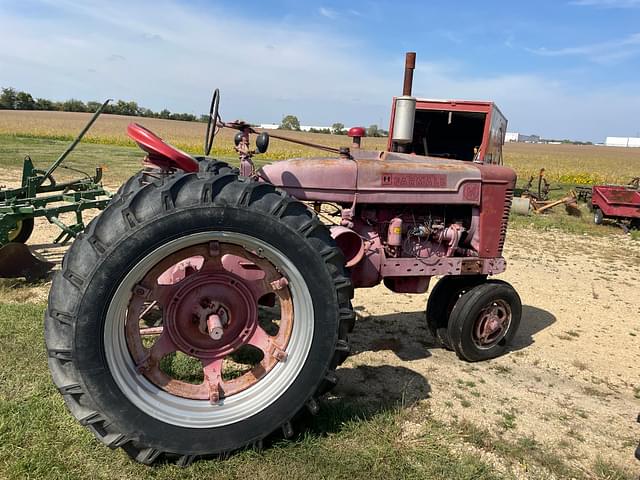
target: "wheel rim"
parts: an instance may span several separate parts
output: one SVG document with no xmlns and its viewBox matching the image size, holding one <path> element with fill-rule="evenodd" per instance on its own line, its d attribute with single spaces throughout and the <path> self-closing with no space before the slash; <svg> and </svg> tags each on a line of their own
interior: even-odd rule
<svg viewBox="0 0 640 480">
<path fill-rule="evenodd" d="M 19 235 L 22 229 L 23 225 L 23 224 L 22 220 L 17 220 L 16 222 L 16 226 L 8 232 L 8 238 L 10 242 L 14 241 Z"/>
<path fill-rule="evenodd" d="M 511 307 L 508 302 L 500 299 L 492 302 L 480 311 L 474 324 L 472 335 L 475 346 L 480 349 L 486 350 L 493 347 L 503 340 L 510 327 L 512 319 L 512 314 Z"/>
<path fill-rule="evenodd" d="M 139 261 L 123 279 L 110 302 L 105 321 L 104 339 L 107 361 L 114 379 L 125 396 L 144 412 L 166 423 L 193 428 L 212 428 L 241 421 L 263 410 L 280 397 L 300 374 L 310 349 L 313 335 L 313 307 L 309 290 L 300 272 L 283 253 L 260 239 L 234 232 L 204 232 L 183 237 L 161 246 Z M 178 353 L 196 361 L 201 369 L 202 382 L 187 382 L 162 367 L 166 359 Z M 224 378 L 224 365 L 246 345 L 261 351 L 262 359 L 234 378 Z M 277 331 L 268 333 L 258 314 L 260 300 L 272 299 L 280 309 Z M 153 308 L 162 315 L 159 324 L 149 327 L 141 324 Z"/>
</svg>

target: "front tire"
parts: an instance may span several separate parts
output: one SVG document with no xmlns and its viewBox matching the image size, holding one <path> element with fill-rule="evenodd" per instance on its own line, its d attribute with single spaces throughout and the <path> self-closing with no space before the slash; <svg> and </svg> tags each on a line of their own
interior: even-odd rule
<svg viewBox="0 0 640 480">
<path fill-rule="evenodd" d="M 227 174 L 215 176 L 200 174 L 175 175 L 163 184 L 150 183 L 114 200 L 72 245 L 52 285 L 45 320 L 45 335 L 52 377 L 73 415 L 93 432 L 98 439 L 112 448 L 121 447 L 136 460 L 148 464 L 162 457 L 185 465 L 197 457 L 223 454 L 256 444 L 278 429 L 286 436 L 292 435 L 291 421 L 306 405 L 313 413 L 318 409 L 317 397 L 336 383 L 334 370 L 348 353 L 347 329 L 354 315 L 349 302 L 354 290 L 344 272 L 344 260 L 327 230 L 304 205 L 269 185 Z M 274 333 L 260 321 L 260 305 L 274 303 L 279 309 Z M 259 354 L 246 370 L 238 369 L 244 360 L 236 356 L 245 345 Z M 148 308 L 156 308 L 152 326 L 145 324 Z M 236 369 L 225 377 L 227 361 Z M 207 322 L 216 320 L 220 334 Z M 185 374 L 183 369 L 195 363 L 195 367 Z"/>
<path fill-rule="evenodd" d="M 460 358 L 471 362 L 487 360 L 504 354 L 516 333 L 519 326 L 522 312 L 522 305 L 519 295 L 511 285 L 499 280 L 491 280 L 476 286 L 460 297 L 452 309 L 449 321 L 448 334 L 453 347 Z"/>
<path fill-rule="evenodd" d="M 447 350 L 453 350 L 452 344 L 449 338 L 448 330 L 449 318 L 456 301 L 470 289 L 486 280 L 486 275 L 475 275 L 473 276 L 444 276 L 438 281 L 430 294 L 427 302 L 426 313 L 427 325 L 430 332 L 435 339 Z"/>
<path fill-rule="evenodd" d="M 594 217 L 593 216 L 595 225 L 600 225 L 602 224 L 604 219 L 604 215 L 601 209 L 597 207 L 594 207 L 593 213 Z"/>
</svg>

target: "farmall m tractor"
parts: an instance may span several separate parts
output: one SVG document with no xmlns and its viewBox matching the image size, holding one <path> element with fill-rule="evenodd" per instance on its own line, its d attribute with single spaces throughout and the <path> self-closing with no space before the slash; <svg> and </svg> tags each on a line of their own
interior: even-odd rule
<svg viewBox="0 0 640 480">
<path fill-rule="evenodd" d="M 506 270 L 502 252 L 516 173 L 500 164 L 506 120 L 492 103 L 421 101 L 410 96 L 415 56 L 408 53 L 403 96 L 393 99 L 388 151 L 374 152 L 360 149 L 361 129 L 352 129 L 352 148 L 318 147 L 335 153 L 335 158 L 291 159 L 254 169 L 251 156 L 266 151 L 270 136 L 260 132 L 253 151 L 248 140 L 255 130 L 244 122 L 223 123 L 218 113 L 219 94 L 213 95 L 203 157 L 194 157 L 176 149 L 136 123 L 129 126 L 128 133 L 146 153 L 144 169 L 124 184 L 109 205 L 73 243 L 51 288 L 44 326 L 51 374 L 71 413 L 109 448 L 121 447 L 137 461 L 149 464 L 160 458 L 184 465 L 199 457 L 224 454 L 260 442 L 277 431 L 290 438 L 294 421 L 303 411 L 318 412 L 320 397 L 338 382 L 335 370 L 349 354 L 348 335 L 356 322 L 351 303 L 354 288 L 372 287 L 382 282 L 395 293 L 426 293 L 432 276 L 442 276 L 431 292 L 426 309 L 426 327 L 443 345 L 468 362 L 489 359 L 505 352 L 518 327 L 522 311 L 518 294 L 508 283 L 487 278 Z M 208 157 L 216 133 L 222 127 L 238 129 L 235 139 L 241 171 Z"/>
</svg>

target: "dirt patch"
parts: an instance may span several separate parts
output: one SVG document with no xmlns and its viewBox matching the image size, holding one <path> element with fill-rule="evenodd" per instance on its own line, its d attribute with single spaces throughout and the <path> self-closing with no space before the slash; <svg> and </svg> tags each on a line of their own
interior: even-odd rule
<svg viewBox="0 0 640 480">
<path fill-rule="evenodd" d="M 507 272 L 499 277 L 512 283 L 520 294 L 524 305 L 522 324 L 510 354 L 492 361 L 472 364 L 460 361 L 455 354 L 438 347 L 425 327 L 424 310 L 427 296 L 394 294 L 381 286 L 357 291 L 354 304 L 361 314 L 352 338 L 354 353 L 345 365 L 346 378 L 342 378 L 335 394 L 377 402 L 398 401 L 425 405 L 435 418 L 447 422 L 469 422 L 502 438 L 518 441 L 524 439 L 537 441 L 579 470 L 588 471 L 598 458 L 620 465 L 630 473 L 639 471 L 633 452 L 640 436 L 640 426 L 635 422 L 640 409 L 640 379 L 637 366 L 640 362 L 640 265 L 640 245 L 620 236 L 614 239 L 586 237 L 550 232 L 513 230 L 504 252 L 509 264 Z"/>
<path fill-rule="evenodd" d="M 354 305 L 359 314 L 357 325 L 351 337 L 353 354 L 339 371 L 340 382 L 334 393 L 339 396 L 377 404 L 397 402 L 426 409 L 438 421 L 459 424 L 465 422 L 506 440 L 535 442 L 562 458 L 574 468 L 587 472 L 598 459 L 617 464 L 631 474 L 639 469 L 633 454 L 640 432 L 636 419 L 640 409 L 640 379 L 637 366 L 640 362 L 640 245 L 623 237 L 601 238 L 519 229 L 510 231 L 505 253 L 509 266 L 502 278 L 512 283 L 519 292 L 524 306 L 522 323 L 510 353 L 492 361 L 471 364 L 459 360 L 454 353 L 440 348 L 425 328 L 424 310 L 427 295 L 394 294 L 381 286 L 356 291 Z M 0 302 L 44 302 L 50 284 L 46 281 L 31 287 L 18 280 L 3 280 L 0 286 Z M 39 253 L 50 260 L 60 262 L 66 247 L 50 244 L 59 229 L 39 219 L 30 244 Z M 412 425 L 407 434 L 420 429 Z"/>
</svg>

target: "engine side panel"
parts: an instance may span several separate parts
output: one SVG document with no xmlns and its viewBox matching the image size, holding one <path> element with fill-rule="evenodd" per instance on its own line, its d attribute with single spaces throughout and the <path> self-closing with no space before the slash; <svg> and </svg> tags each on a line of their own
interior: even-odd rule
<svg viewBox="0 0 640 480">
<path fill-rule="evenodd" d="M 397 153 L 383 152 L 379 158 L 357 158 L 358 168 L 357 187 L 359 203 L 412 204 L 468 204 L 479 205 L 481 197 L 481 172 L 477 165 L 471 163 Z"/>
</svg>

